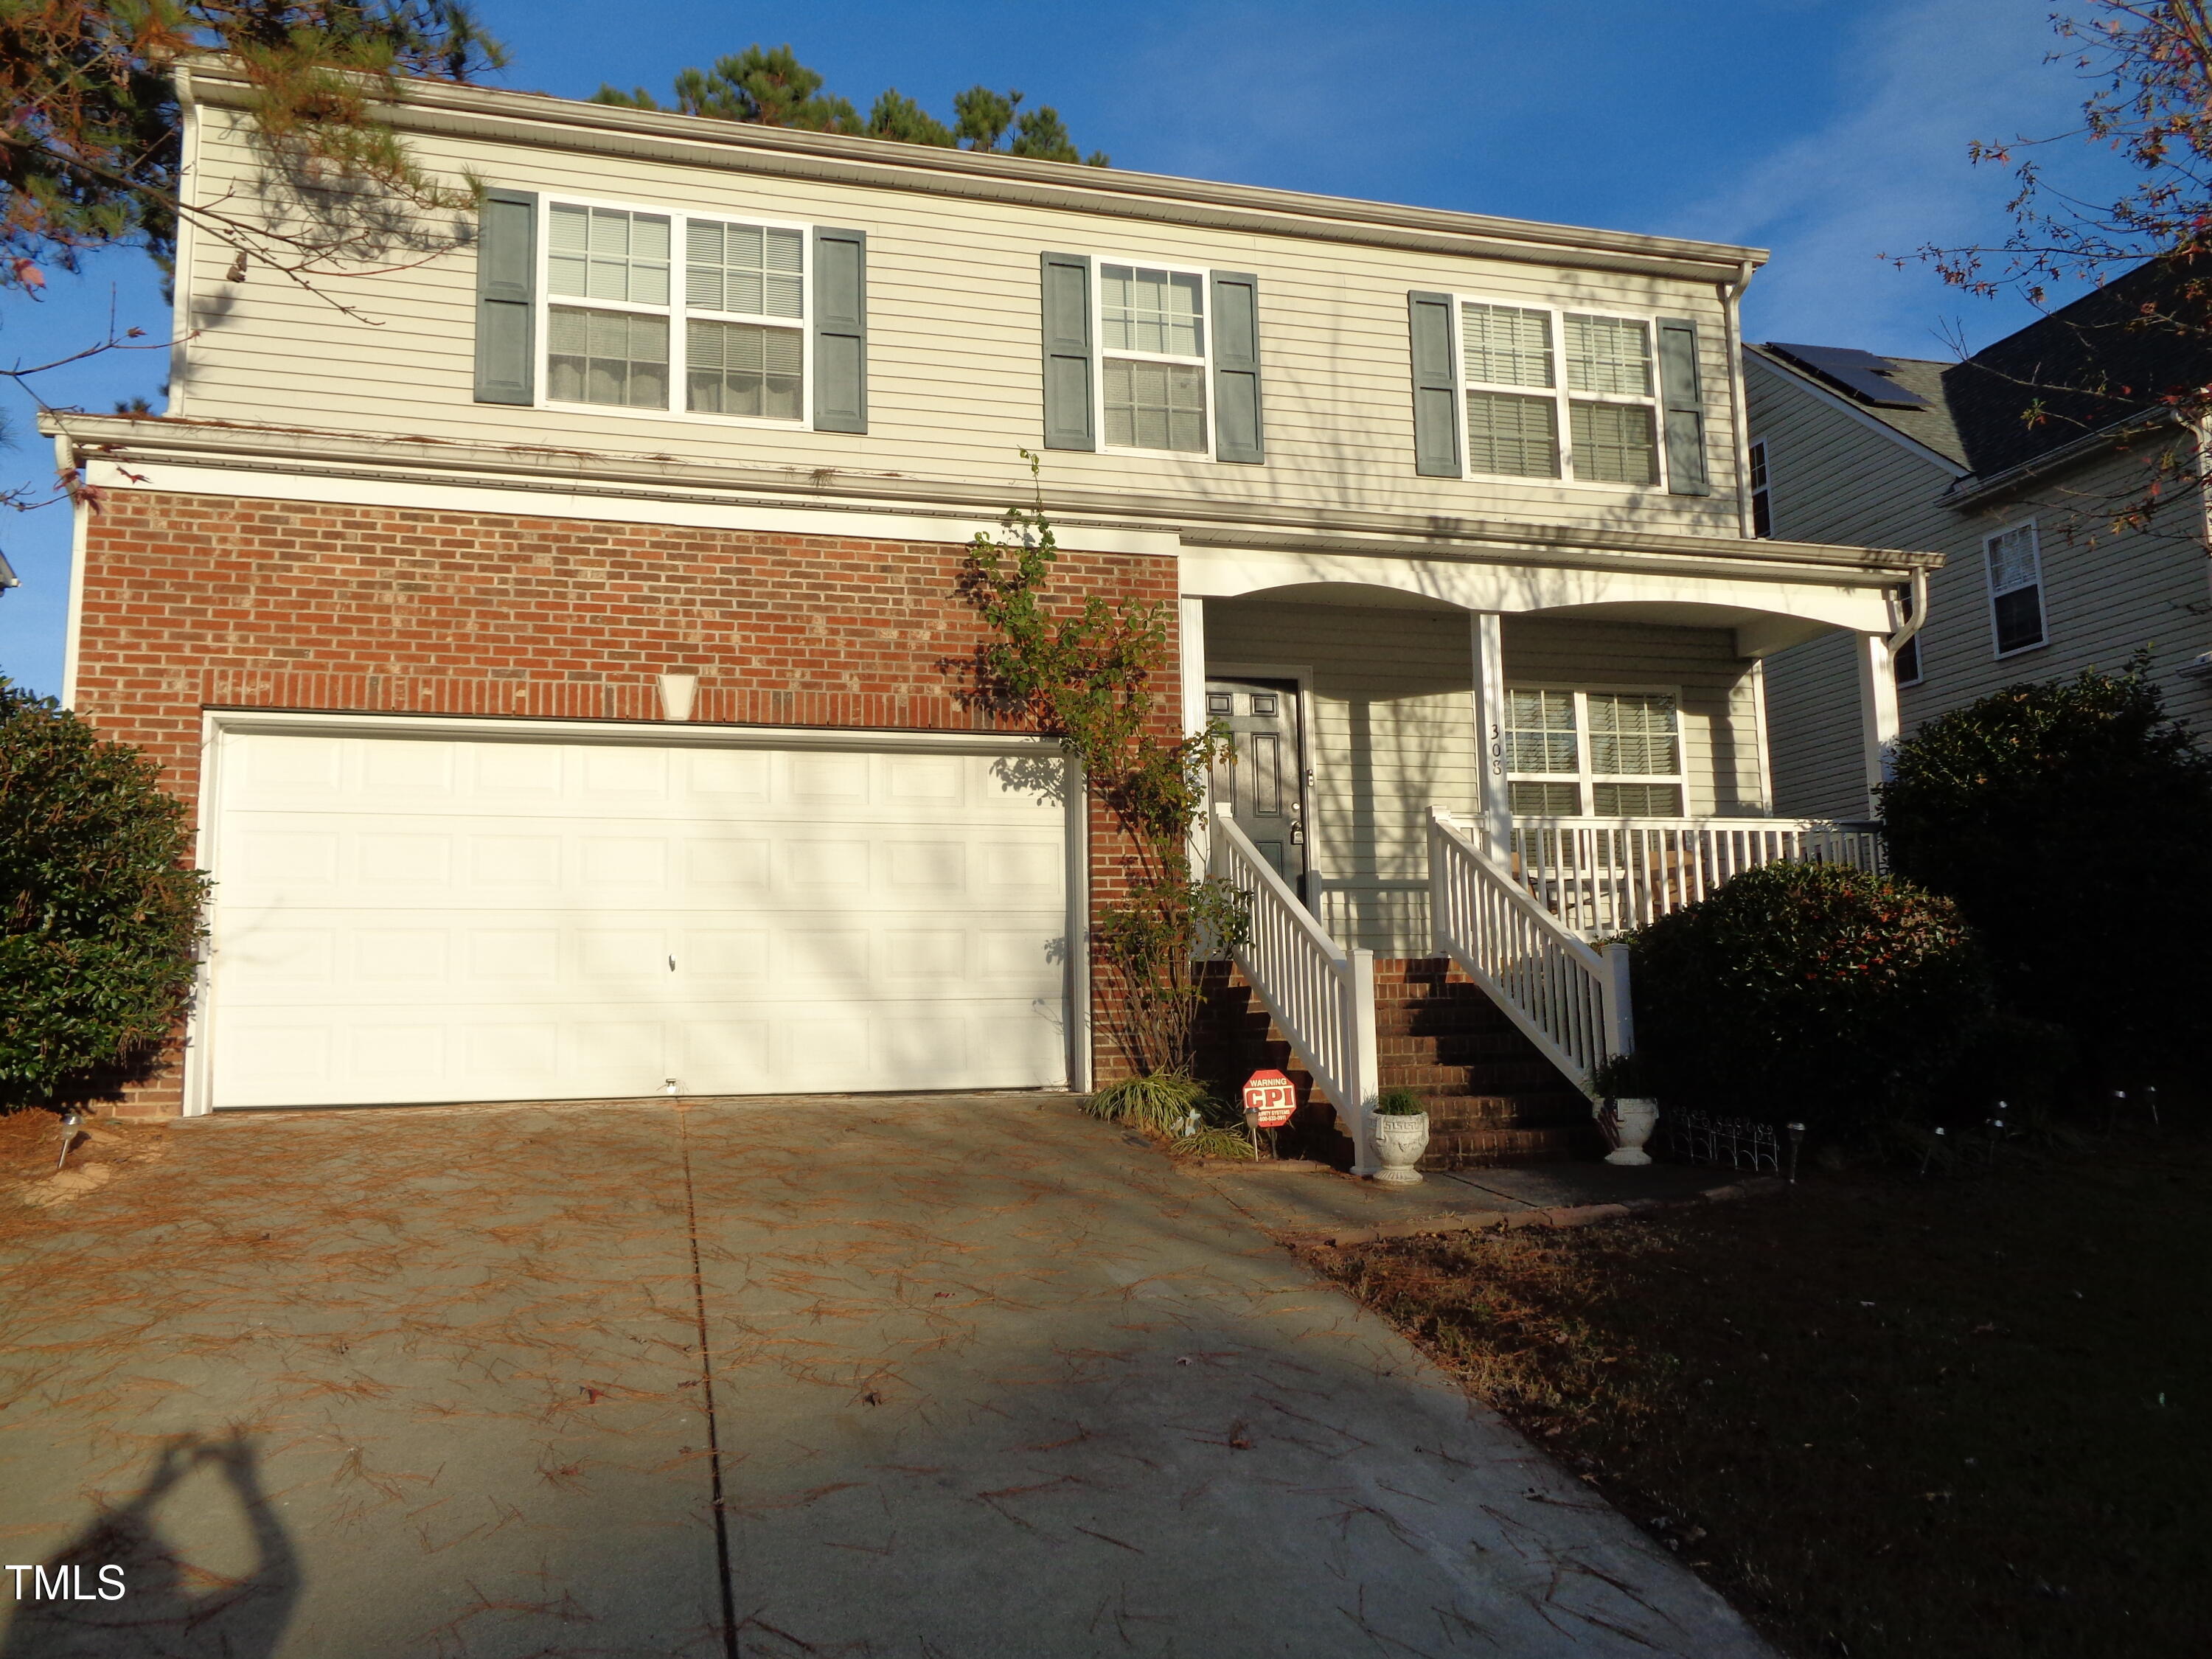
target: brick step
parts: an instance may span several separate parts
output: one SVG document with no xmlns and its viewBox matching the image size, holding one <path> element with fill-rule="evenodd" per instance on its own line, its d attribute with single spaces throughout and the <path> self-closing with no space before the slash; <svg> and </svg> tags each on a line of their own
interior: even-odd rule
<svg viewBox="0 0 2212 1659">
<path fill-rule="evenodd" d="M 1576 1127 L 1590 1122 L 1590 1105 L 1583 1097 L 1522 1092 L 1519 1093 L 1453 1096 L 1424 1095 L 1432 1134 L 1472 1128 Z"/>
<path fill-rule="evenodd" d="M 1602 1151 L 1603 1140 L 1593 1124 L 1574 1127 L 1500 1128 L 1432 1133 L 1429 1148 L 1417 1168 L 1438 1170 L 1554 1162 L 1594 1158 Z"/>
<path fill-rule="evenodd" d="M 1399 1058 L 1435 1063 L 1470 1063 L 1479 1057 L 1514 1057 L 1526 1054 L 1529 1045 L 1521 1033 L 1510 1028 L 1474 1031 L 1458 1030 L 1378 1036 L 1378 1055 L 1385 1060 Z"/>
<path fill-rule="evenodd" d="M 1422 1092 L 1455 1093 L 1504 1093 L 1558 1091 L 1565 1082 L 1556 1069 L 1540 1057 L 1530 1056 L 1510 1060 L 1493 1060 L 1467 1066 L 1427 1065 L 1384 1061 L 1379 1068 L 1378 1088 L 1404 1087 Z"/>
</svg>

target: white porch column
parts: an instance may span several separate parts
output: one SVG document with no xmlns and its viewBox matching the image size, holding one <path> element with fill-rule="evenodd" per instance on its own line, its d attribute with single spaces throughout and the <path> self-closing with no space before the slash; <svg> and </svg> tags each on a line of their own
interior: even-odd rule
<svg viewBox="0 0 2212 1659">
<path fill-rule="evenodd" d="M 1500 859 L 1508 855 L 1510 845 L 1510 817 L 1508 799 L 1505 753 L 1506 706 L 1502 653 L 1502 614 L 1492 611 L 1470 612 L 1474 690 L 1473 694 L 1480 765 L 1476 805 L 1486 850 Z"/>
<path fill-rule="evenodd" d="M 1177 647 L 1180 672 L 1180 702 L 1182 729 L 1186 736 L 1200 732 L 1206 724 L 1206 696 L 1205 600 L 1200 597 L 1181 596 L 1178 602 Z M 1211 840 L 1209 833 L 1211 806 L 1210 795 L 1201 800 L 1191 830 L 1189 845 L 1193 874 L 1201 877 L 1210 872 Z"/>
<path fill-rule="evenodd" d="M 1887 637 L 1881 633 L 1859 634 L 1856 657 L 1863 727 L 1864 761 L 1869 817 L 1879 817 L 1878 787 L 1886 779 L 1889 750 L 1898 738 L 1899 729 L 1899 706 Z"/>
</svg>

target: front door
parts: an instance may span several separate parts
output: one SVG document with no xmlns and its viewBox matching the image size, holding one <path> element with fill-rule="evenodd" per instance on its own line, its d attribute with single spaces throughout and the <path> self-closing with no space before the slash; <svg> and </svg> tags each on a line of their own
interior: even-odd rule
<svg viewBox="0 0 2212 1659">
<path fill-rule="evenodd" d="M 1228 762 L 1216 768 L 1211 782 L 1215 800 L 1229 805 L 1240 826 L 1304 902 L 1307 868 L 1304 791 L 1304 772 L 1298 690 L 1295 682 L 1238 678 L 1209 680 L 1206 690 L 1207 714 L 1231 732 L 1235 749 Z"/>
</svg>

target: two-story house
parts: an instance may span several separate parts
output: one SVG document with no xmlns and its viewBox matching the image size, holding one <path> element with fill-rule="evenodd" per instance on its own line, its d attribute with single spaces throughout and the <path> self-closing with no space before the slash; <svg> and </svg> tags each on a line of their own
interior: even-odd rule
<svg viewBox="0 0 2212 1659">
<path fill-rule="evenodd" d="M 1585 939 L 1755 860 L 1853 840 L 1772 816 L 1765 660 L 1820 636 L 1868 666 L 1867 748 L 1892 735 L 1885 646 L 1922 556 L 1753 537 L 1736 308 L 1758 250 L 758 127 L 461 86 L 420 84 L 389 115 L 425 169 L 487 188 L 448 246 L 300 287 L 186 229 L 175 282 L 179 348 L 163 417 L 56 416 L 50 429 L 100 498 L 81 509 L 65 696 L 108 732 L 146 747 L 194 806 L 215 892 L 206 975 L 181 1061 L 137 1097 L 143 1110 L 540 1097 L 1085 1086 L 1124 1065 L 1092 985 L 1086 918 L 1121 876 L 1123 853 L 1042 740 L 1000 728 L 961 695 L 979 624 L 957 592 L 964 544 L 1028 497 L 1030 448 L 1064 550 L 1058 592 L 1170 603 L 1179 620 L 1160 717 L 1238 733 L 1209 854 L 1258 907 L 1242 969 L 1355 1131 L 1378 1081 L 1371 984 L 1447 948 L 1571 1080 L 1626 1038 L 1626 1006 Z M 205 64 L 185 78 L 185 185 L 194 199 L 279 207 L 234 72 Z"/>
<path fill-rule="evenodd" d="M 2158 396 L 2176 381 L 2203 382 L 2212 366 L 2168 327 L 2142 325 L 2142 307 L 2162 301 L 2160 270 L 2146 265 L 1956 363 L 1882 357 L 1856 349 L 1771 343 L 1747 349 L 1757 528 L 1778 537 L 1845 543 L 1893 540 L 1945 553 L 1946 563 L 1929 574 L 1921 612 L 1893 666 L 1903 731 L 2019 681 L 2063 678 L 2091 668 L 2118 672 L 2143 648 L 2170 713 L 2203 730 L 2212 720 L 2212 575 L 2197 433 L 2159 414 Z M 1866 811 L 1851 653 L 1828 637 L 1777 654 L 1766 670 L 1777 809 L 1817 815 Z"/>
</svg>

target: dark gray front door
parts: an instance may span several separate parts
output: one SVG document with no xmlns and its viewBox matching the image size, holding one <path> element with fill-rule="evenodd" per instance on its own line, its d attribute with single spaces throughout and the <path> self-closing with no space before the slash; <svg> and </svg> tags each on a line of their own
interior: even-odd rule
<svg viewBox="0 0 2212 1659">
<path fill-rule="evenodd" d="M 1206 684 L 1208 719 L 1224 724 L 1234 736 L 1233 757 L 1216 769 L 1211 783 L 1215 800 L 1229 805 L 1238 824 L 1302 900 L 1307 868 L 1304 791 L 1304 765 L 1297 684 L 1256 679 L 1218 679 Z"/>
</svg>

